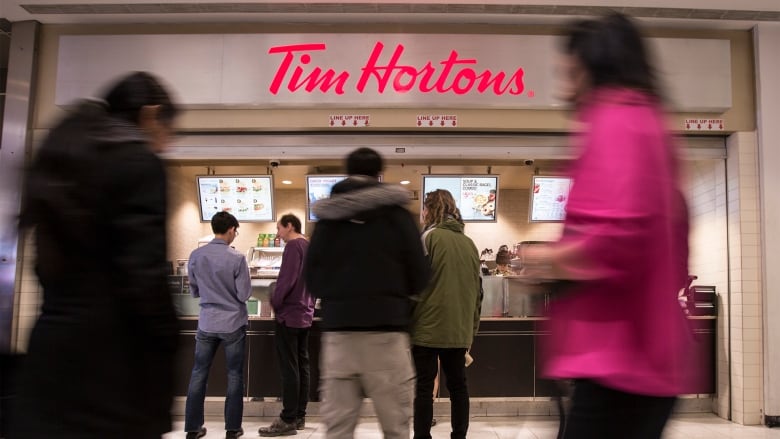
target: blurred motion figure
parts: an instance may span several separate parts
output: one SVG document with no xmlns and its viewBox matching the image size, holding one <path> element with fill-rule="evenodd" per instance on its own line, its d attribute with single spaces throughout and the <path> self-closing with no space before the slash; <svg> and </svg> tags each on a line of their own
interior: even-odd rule
<svg viewBox="0 0 780 439">
<path fill-rule="evenodd" d="M 383 160 L 377 152 L 369 148 L 359 148 L 347 156 L 346 166 L 349 177 L 333 186 L 330 198 L 322 199 L 313 205 L 314 214 L 320 219 L 314 230 L 306 258 L 304 273 L 307 287 L 314 296 L 321 298 L 322 328 L 320 363 L 322 404 L 319 411 L 326 425 L 328 439 L 353 438 L 364 396 L 371 397 L 385 439 L 408 438 L 415 375 L 410 353 L 408 329 L 411 320 L 412 296 L 425 289 L 429 279 L 429 271 L 413 216 L 405 208 L 410 199 L 408 191 L 400 186 L 380 183 L 378 177 L 383 168 Z M 431 401 L 431 391 L 426 396 Z"/>
<path fill-rule="evenodd" d="M 575 281 L 550 305 L 549 342 L 544 342 L 543 371 L 550 378 L 575 380 L 571 409 L 562 438 L 659 438 L 682 386 L 683 357 L 688 329 L 676 295 L 687 279 L 688 237 L 688 213 L 679 185 L 678 162 L 672 137 L 666 129 L 658 88 L 639 31 L 626 16 L 616 13 L 598 19 L 573 22 L 565 34 L 561 70 L 565 84 L 562 97 L 573 104 L 582 129 L 573 139 L 578 157 L 570 171 L 573 180 L 562 237 L 556 244 L 528 246 L 521 250 L 523 275 Z"/>
<path fill-rule="evenodd" d="M 36 272 L 44 291 L 41 313 L 31 334 L 28 351 L 20 376 L 17 402 L 12 417 L 10 438 L 154 438 L 170 430 L 174 364 L 178 325 L 165 277 L 169 271 L 166 255 L 166 178 L 163 163 L 157 156 L 169 143 L 177 108 L 159 81 L 148 73 L 136 72 L 126 76 L 113 86 L 102 101 L 83 101 L 53 129 L 42 145 L 25 177 L 25 200 L 20 223 L 23 228 L 35 228 Z"/>
</svg>

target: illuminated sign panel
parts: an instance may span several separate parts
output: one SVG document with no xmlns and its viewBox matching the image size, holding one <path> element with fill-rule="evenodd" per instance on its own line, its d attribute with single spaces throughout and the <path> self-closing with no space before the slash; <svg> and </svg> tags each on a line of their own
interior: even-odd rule
<svg viewBox="0 0 780 439">
<path fill-rule="evenodd" d="M 524 70 L 519 67 L 512 72 L 498 71 L 494 72 L 487 68 L 482 71 L 474 68 L 478 63 L 477 58 L 461 58 L 457 50 L 451 50 L 447 59 L 437 60 L 428 60 L 422 67 L 404 63 L 401 59 L 405 49 L 404 44 L 397 44 L 387 62 L 379 61 L 386 46 L 379 40 L 375 45 L 366 63 L 361 69 L 354 87 L 357 92 L 362 94 L 369 88 L 375 89 L 377 93 L 406 93 L 412 91 L 423 93 L 453 93 L 457 95 L 464 95 L 473 91 L 481 93 L 520 95 L 524 90 L 523 76 Z M 314 91 L 343 95 L 358 72 L 352 72 L 345 70 L 338 72 L 330 68 L 324 69 L 318 65 L 312 65 L 312 52 L 327 50 L 326 44 L 303 44 L 272 47 L 268 54 L 284 53 L 282 61 L 275 73 L 269 90 L 275 96 L 283 86 L 291 92 L 304 91 L 310 93 Z"/>
<path fill-rule="evenodd" d="M 173 91 L 178 102 L 188 108 L 271 108 L 275 107 L 406 108 L 482 108 L 559 109 L 563 103 L 555 99 L 555 64 L 560 52 L 558 37 L 549 35 L 353 33 L 273 34 L 150 34 L 120 35 L 59 35 L 57 55 L 55 105 L 68 105 L 81 98 L 102 95 L 102 88 L 128 71 L 149 71 L 162 78 Z M 732 94 L 730 41 L 725 39 L 649 38 L 649 42 L 657 59 L 656 67 L 673 108 L 680 110 L 721 112 L 731 107 Z"/>
<path fill-rule="evenodd" d="M 552 98 L 552 82 L 556 39 L 545 35 L 360 34 L 225 34 L 193 35 L 64 35 L 60 37 L 56 99 L 57 105 L 66 105 L 77 98 L 98 94 L 97 89 L 127 71 L 138 70 L 151 71 L 164 79 L 184 106 L 207 108 L 225 106 L 258 108 L 284 106 L 394 107 L 423 106 L 427 108 L 449 107 L 551 108 L 556 101 Z"/>
</svg>

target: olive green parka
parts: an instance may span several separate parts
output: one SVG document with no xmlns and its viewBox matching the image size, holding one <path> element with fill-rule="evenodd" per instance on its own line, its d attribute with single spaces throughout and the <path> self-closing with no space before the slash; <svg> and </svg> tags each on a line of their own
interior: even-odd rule
<svg viewBox="0 0 780 439">
<path fill-rule="evenodd" d="M 454 219 L 450 218 L 423 233 L 422 238 L 424 247 L 431 266 L 432 276 L 428 287 L 422 292 L 413 312 L 411 336 L 413 345 L 440 348 L 470 348 L 479 325 L 481 302 L 480 262 L 478 251 L 472 240 L 463 233 L 464 226 Z"/>
</svg>

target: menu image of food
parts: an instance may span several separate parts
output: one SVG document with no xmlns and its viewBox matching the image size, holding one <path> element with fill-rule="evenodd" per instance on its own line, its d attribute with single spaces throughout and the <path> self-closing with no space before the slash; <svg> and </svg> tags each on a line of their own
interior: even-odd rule
<svg viewBox="0 0 780 439">
<path fill-rule="evenodd" d="M 307 185 L 309 213 L 308 213 L 310 221 L 316 221 L 317 217 L 312 213 L 311 208 L 316 201 L 330 197 L 332 187 L 337 183 L 346 178 L 346 175 L 330 175 L 326 176 L 318 175 L 307 176 Z"/>
<path fill-rule="evenodd" d="M 530 218 L 531 221 L 564 221 L 566 213 L 566 204 L 568 200 L 568 196 L 572 183 L 572 179 L 565 177 L 539 177 L 537 176 L 533 178 L 532 199 Z"/>
<path fill-rule="evenodd" d="M 496 221 L 497 194 L 498 178 L 494 176 L 425 176 L 424 181 L 424 192 L 427 193 L 437 189 L 443 189 L 449 191 L 455 200 L 464 221 Z"/>
<path fill-rule="evenodd" d="M 209 221 L 216 212 L 223 211 L 231 213 L 240 221 L 273 221 L 272 196 L 272 181 L 270 176 L 208 176 L 206 177 L 198 177 L 201 217 L 201 221 Z"/>
</svg>

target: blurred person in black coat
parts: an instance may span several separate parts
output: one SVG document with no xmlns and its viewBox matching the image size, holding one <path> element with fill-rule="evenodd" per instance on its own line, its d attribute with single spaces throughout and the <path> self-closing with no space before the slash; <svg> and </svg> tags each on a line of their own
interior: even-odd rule
<svg viewBox="0 0 780 439">
<path fill-rule="evenodd" d="M 34 228 L 37 255 L 36 272 L 43 288 L 43 301 L 40 315 L 31 334 L 28 353 L 20 371 L 17 395 L 12 414 L 10 438 L 158 438 L 170 429 L 174 366 L 178 324 L 166 281 L 166 179 L 164 166 L 157 154 L 170 142 L 177 108 L 159 81 L 148 73 L 137 72 L 126 76 L 113 86 L 102 101 L 83 101 L 53 129 L 42 145 L 25 177 L 25 200 L 19 227 Z"/>
</svg>

